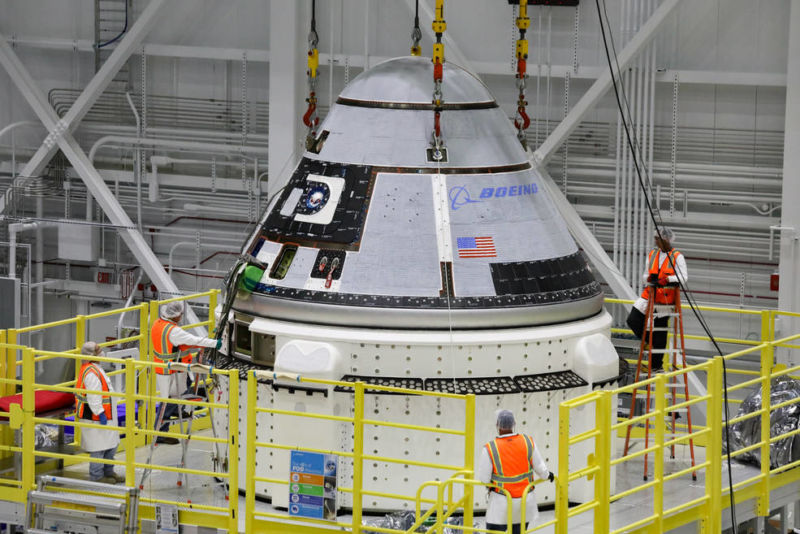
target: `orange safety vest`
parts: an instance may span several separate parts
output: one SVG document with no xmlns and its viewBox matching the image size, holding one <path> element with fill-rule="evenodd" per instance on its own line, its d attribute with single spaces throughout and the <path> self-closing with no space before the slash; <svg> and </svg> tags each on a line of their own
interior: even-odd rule
<svg viewBox="0 0 800 534">
<path fill-rule="evenodd" d="M 168 338 L 173 328 L 179 328 L 176 323 L 159 318 L 154 324 L 151 330 L 151 342 L 154 353 L 153 362 L 160 363 L 179 361 L 185 363 L 191 363 L 196 351 L 192 347 L 185 345 L 181 345 L 175 348 Z M 175 371 L 160 367 L 156 367 L 156 373 L 161 374 L 173 374 Z"/>
<path fill-rule="evenodd" d="M 96 374 L 101 383 L 102 391 L 109 392 L 109 386 L 100 370 L 92 363 L 88 362 L 83 364 L 80 370 L 76 386 L 77 389 L 83 389 L 85 377 L 90 373 Z M 88 402 L 86 394 L 82 393 L 76 393 L 76 416 L 80 419 L 91 419 L 95 421 L 99 421 L 99 416 L 93 413 L 88 406 Z M 108 420 L 112 420 L 112 401 L 110 395 L 103 395 L 102 398 L 103 409 Z"/>
<path fill-rule="evenodd" d="M 661 249 L 652 249 L 649 254 L 648 266 L 649 265 L 648 275 L 655 274 L 660 278 L 675 275 L 675 271 L 673 266 L 677 264 L 677 259 L 681 253 L 675 249 L 671 249 L 668 253 L 664 254 L 664 258 L 661 262 Z M 677 288 L 668 288 L 656 287 L 655 303 L 660 304 L 673 304 L 675 301 L 675 296 Z M 642 298 L 649 300 L 651 286 L 646 286 L 641 295 Z"/>
<path fill-rule="evenodd" d="M 491 479 L 493 483 L 509 492 L 512 498 L 517 498 L 521 497 L 525 489 L 533 481 L 534 477 L 532 464 L 533 460 L 534 442 L 531 437 L 523 434 L 516 434 L 506 437 L 499 437 L 485 445 L 491 459 L 493 468 Z M 498 490 L 493 488 L 493 491 L 499 492 Z"/>
</svg>

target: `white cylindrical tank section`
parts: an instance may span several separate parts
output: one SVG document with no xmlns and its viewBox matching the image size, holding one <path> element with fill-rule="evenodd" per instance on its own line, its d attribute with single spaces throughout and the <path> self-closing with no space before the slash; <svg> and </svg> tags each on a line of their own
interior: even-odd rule
<svg viewBox="0 0 800 534">
<path fill-rule="evenodd" d="M 517 417 L 517 431 L 532 434 L 551 471 L 557 471 L 558 405 L 563 401 L 604 386 L 618 374 L 618 359 L 608 337 L 611 317 L 605 312 L 591 318 L 563 325 L 487 331 L 465 331 L 443 332 L 361 329 L 350 329 L 332 326 L 308 328 L 298 324 L 263 318 L 254 319 L 249 326 L 253 338 L 274 336 L 276 349 L 274 372 L 299 373 L 303 376 L 339 380 L 343 375 L 386 385 L 410 383 L 424 376 L 437 380 L 442 391 L 459 391 L 464 377 L 477 379 L 470 387 L 487 390 L 476 395 L 476 427 L 475 460 L 480 459 L 480 448 L 494 436 L 494 412 L 500 408 L 513 410 Z M 386 427 L 366 426 L 363 454 L 449 465 L 462 465 L 464 446 L 462 437 Z M 285 415 L 259 414 L 257 440 L 281 445 L 347 452 L 353 451 L 352 424 Z M 369 419 L 463 429 L 464 402 L 414 395 L 390 395 L 366 393 L 365 417 Z M 353 394 L 326 386 L 280 381 L 259 385 L 259 407 L 341 416 L 353 415 Z M 422 482 L 450 476 L 448 471 L 371 460 L 365 462 L 364 489 L 414 496 Z M 289 481 L 289 454 L 286 450 L 260 448 L 256 454 L 258 476 Z M 286 485 L 256 483 L 257 492 L 279 507 L 288 506 Z M 591 429 L 595 423 L 593 410 L 587 409 L 573 412 L 571 435 Z M 366 510 L 390 510 L 406 506 L 393 499 L 366 496 L 363 504 Z M 585 465 L 594 448 L 590 440 L 571 450 L 571 469 Z M 593 495 L 593 482 L 570 484 L 570 501 L 581 502 Z M 352 462 L 344 457 L 340 458 L 339 485 L 347 487 L 351 484 Z M 554 485 L 546 484 L 536 490 L 538 503 L 554 501 Z M 512 392 L 504 389 L 512 377 L 511 383 L 528 384 L 537 391 Z M 351 507 L 350 493 L 340 494 L 340 506 Z M 485 507 L 484 492 L 476 492 L 475 506 Z M 245 414 L 245 395 L 241 396 L 240 414 Z M 240 481 L 244 482 L 244 462 L 240 462 Z M 245 444 L 240 442 L 239 458 L 244 458 Z"/>
</svg>

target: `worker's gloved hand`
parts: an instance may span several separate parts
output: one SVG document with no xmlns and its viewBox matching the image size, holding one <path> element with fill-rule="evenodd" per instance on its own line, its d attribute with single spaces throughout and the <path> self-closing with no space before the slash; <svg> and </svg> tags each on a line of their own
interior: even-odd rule
<svg viewBox="0 0 800 534">
<path fill-rule="evenodd" d="M 101 425 L 107 425 L 108 421 L 106 414 L 103 412 L 102 411 L 99 415 L 99 421 Z"/>
<path fill-rule="evenodd" d="M 551 472 L 549 472 L 548 477 L 548 481 L 552 483 L 554 480 L 554 474 Z"/>
<path fill-rule="evenodd" d="M 656 284 L 658 280 L 658 275 L 654 273 L 651 273 L 648 277 L 647 282 L 650 284 Z"/>
<path fill-rule="evenodd" d="M 668 277 L 666 276 L 661 276 L 658 280 L 658 285 L 663 286 L 664 286 L 668 285 L 669 281 Z"/>
<path fill-rule="evenodd" d="M 216 343 L 216 350 L 219 350 L 222 346 L 222 339 L 218 339 Z"/>
</svg>

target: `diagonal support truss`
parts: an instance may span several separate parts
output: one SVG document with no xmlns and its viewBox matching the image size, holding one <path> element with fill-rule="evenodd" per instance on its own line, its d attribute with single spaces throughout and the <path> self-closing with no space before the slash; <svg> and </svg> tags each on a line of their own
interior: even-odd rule
<svg viewBox="0 0 800 534">
<path fill-rule="evenodd" d="M 50 149 L 60 148 L 111 221 L 117 227 L 121 237 L 132 252 L 152 281 L 162 293 L 175 295 L 182 294 L 117 200 L 64 123 L 49 104 L 46 97 L 17 56 L 8 44 L 4 35 L 0 34 L 0 62 L 8 73 L 11 79 L 28 102 L 46 129 L 50 132 L 43 145 Z M 186 313 L 189 323 L 196 323 L 200 321 L 189 306 Z"/>
<path fill-rule="evenodd" d="M 575 209 L 561 191 L 546 169 L 530 160 L 539 173 L 542 179 L 542 183 L 550 198 L 565 221 L 573 237 L 588 256 L 589 260 L 619 298 L 629 300 L 635 300 L 637 295 L 593 234 L 583 221 Z M 701 396 L 706 395 L 707 391 L 704 385 L 694 373 L 688 373 L 688 381 L 692 392 Z M 705 408 L 701 403 L 694 406 L 704 417 L 706 413 Z"/>
<path fill-rule="evenodd" d="M 112 53 L 101 67 L 63 118 L 56 123 L 60 132 L 72 132 L 91 108 L 121 68 L 151 29 L 163 7 L 168 4 L 166 0 L 151 0 L 133 25 L 119 42 Z M 58 148 L 55 143 L 47 142 L 56 130 L 49 128 L 50 134 L 25 166 L 15 182 L 0 199 L 0 214 L 4 213 L 9 203 L 14 190 L 25 185 L 29 178 L 39 176 L 55 154 Z M 40 104 L 50 107 L 46 97 Z M 3 36 L 3 44 L 6 45 L 6 38 Z"/>
<path fill-rule="evenodd" d="M 560 147 L 586 116 L 603 97 L 612 86 L 612 72 L 606 68 L 594 83 L 535 152 L 533 158 L 536 163 L 541 164 L 547 161 Z M 618 55 L 619 70 L 624 72 L 642 50 L 656 35 L 659 29 L 680 2 L 680 0 L 664 0 L 649 19 Z"/>
</svg>

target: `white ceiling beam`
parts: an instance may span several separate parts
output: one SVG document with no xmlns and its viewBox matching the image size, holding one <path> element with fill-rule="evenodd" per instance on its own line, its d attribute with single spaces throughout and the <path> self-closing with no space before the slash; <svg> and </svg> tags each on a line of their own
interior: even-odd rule
<svg viewBox="0 0 800 534">
<path fill-rule="evenodd" d="M 601 75 L 536 151 L 533 157 L 537 163 L 546 162 L 562 145 L 585 117 L 604 96 L 612 86 L 612 72 L 606 68 Z M 620 71 L 625 71 L 641 51 L 656 35 L 658 30 L 677 6 L 681 0 L 664 0 L 649 19 L 618 55 L 617 60 Z"/>
<path fill-rule="evenodd" d="M 151 0 L 136 21 L 117 44 L 112 53 L 94 76 L 63 118 L 57 122 L 58 130 L 72 132 L 88 112 L 108 85 L 157 21 L 161 9 L 167 4 L 166 0 Z M 0 213 L 4 212 L 12 190 L 21 186 L 31 177 L 39 176 L 57 151 L 56 144 L 47 142 L 50 135 L 27 163 L 20 174 L 19 182 L 9 189 L 0 201 Z M 6 38 L 2 36 L 3 44 L 7 46 Z M 55 130 L 50 130 L 51 137 Z M 45 104 L 49 107 L 46 100 Z"/>
<path fill-rule="evenodd" d="M 546 169 L 532 161 L 542 179 L 542 183 L 550 198 L 565 221 L 573 237 L 581 248 L 585 251 L 590 261 L 608 284 L 617 298 L 635 300 L 637 295 L 613 261 L 607 254 L 601 245 L 583 221 L 576 210 L 562 193 Z"/>
<path fill-rule="evenodd" d="M 681 84 L 719 85 L 761 87 L 786 87 L 786 73 L 778 72 L 708 71 L 702 71 L 682 69 L 666 69 L 656 73 L 655 82 L 673 84 L 676 75 Z M 249 62 L 258 63 L 269 63 L 271 54 L 268 50 L 165 44 L 153 43 L 144 45 L 145 54 L 149 56 L 185 59 L 201 59 L 227 61 L 240 61 L 245 53 Z M 88 40 L 76 40 L 13 36 L 7 41 L 13 46 L 26 46 L 45 49 L 73 50 L 85 53 L 93 53 L 93 43 Z M 551 78 L 564 78 L 568 72 L 571 80 L 595 80 L 605 71 L 603 67 L 582 65 L 576 73 L 572 65 L 561 65 L 553 64 L 551 68 Z M 345 62 L 351 67 L 363 68 L 364 62 L 362 54 L 331 54 L 320 51 L 320 65 L 329 65 L 332 56 L 334 61 L 334 68 L 344 68 Z M 484 75 L 506 75 L 513 78 L 508 62 L 498 61 L 471 61 L 475 74 Z M 380 56 L 370 56 L 371 63 L 376 64 L 391 58 Z"/>
<path fill-rule="evenodd" d="M 7 71 L 11 80 L 25 98 L 45 127 L 50 132 L 43 146 L 53 148 L 57 145 L 68 159 L 91 193 L 95 197 L 109 219 L 114 225 L 118 226 L 120 235 L 147 274 L 163 295 L 175 296 L 183 294 L 166 272 L 163 266 L 119 203 L 74 137 L 62 123 L 55 111 L 49 104 L 45 95 L 9 45 L 4 36 L 0 33 L 0 63 Z M 187 307 L 187 320 L 191 323 L 200 322 L 191 307 Z"/>
</svg>

